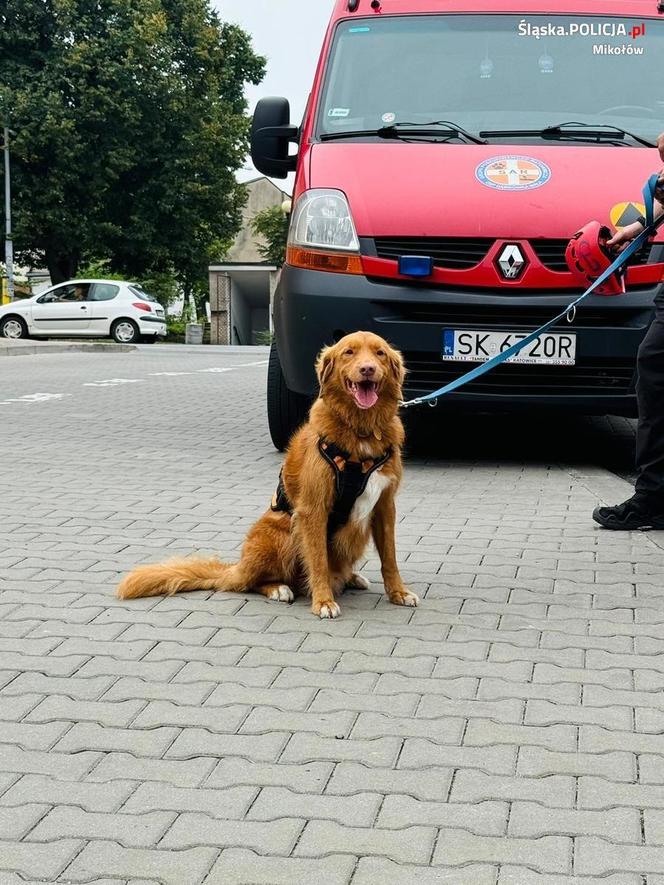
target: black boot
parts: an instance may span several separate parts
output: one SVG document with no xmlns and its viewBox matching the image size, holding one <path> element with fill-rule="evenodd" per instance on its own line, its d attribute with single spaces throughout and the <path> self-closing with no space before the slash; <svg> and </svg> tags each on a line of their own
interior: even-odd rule
<svg viewBox="0 0 664 885">
<path fill-rule="evenodd" d="M 606 529 L 630 531 L 654 529 L 664 530 L 664 505 L 656 506 L 642 497 L 636 495 L 623 503 L 612 507 L 597 507 L 593 513 L 593 520 Z"/>
</svg>

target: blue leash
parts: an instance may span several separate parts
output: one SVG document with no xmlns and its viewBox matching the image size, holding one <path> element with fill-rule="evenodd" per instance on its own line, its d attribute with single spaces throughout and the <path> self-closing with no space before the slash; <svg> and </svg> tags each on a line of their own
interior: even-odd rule
<svg viewBox="0 0 664 885">
<path fill-rule="evenodd" d="M 641 249 L 664 221 L 664 215 L 655 221 L 654 214 L 655 194 L 659 179 L 659 173 L 649 178 L 643 190 L 643 194 L 646 211 L 646 226 L 643 232 L 630 243 L 627 247 L 584 293 L 565 308 L 562 312 L 530 334 L 507 349 L 441 388 L 429 394 L 401 403 L 402 409 L 427 403 L 435 407 L 439 398 L 454 391 L 475 379 L 480 377 L 518 353 L 554 326 L 566 318 L 573 317 L 578 306 Z"/>
</svg>

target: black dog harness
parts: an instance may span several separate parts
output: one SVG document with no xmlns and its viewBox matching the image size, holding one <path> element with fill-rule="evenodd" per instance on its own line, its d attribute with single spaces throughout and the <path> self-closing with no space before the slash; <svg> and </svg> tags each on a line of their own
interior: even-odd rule
<svg viewBox="0 0 664 885">
<path fill-rule="evenodd" d="M 350 460 L 350 454 L 334 444 L 321 439 L 318 444 L 320 455 L 332 466 L 335 477 L 335 498 L 332 510 L 328 518 L 327 535 L 329 540 L 340 529 L 348 523 L 354 504 L 364 492 L 371 475 L 388 461 L 394 451 L 390 448 L 377 458 L 368 458 L 360 462 Z M 285 512 L 292 516 L 293 510 L 284 487 L 282 475 L 280 475 L 278 487 L 272 502 L 271 509 L 276 512 Z"/>
</svg>

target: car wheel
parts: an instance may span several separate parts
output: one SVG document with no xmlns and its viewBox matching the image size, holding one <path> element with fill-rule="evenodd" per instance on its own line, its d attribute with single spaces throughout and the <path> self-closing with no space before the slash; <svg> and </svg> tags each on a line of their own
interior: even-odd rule
<svg viewBox="0 0 664 885">
<path fill-rule="evenodd" d="M 111 336 L 117 343 L 124 344 L 131 344 L 137 342 L 140 336 L 139 329 L 135 322 L 129 319 L 119 319 L 114 322 L 111 328 Z"/>
<path fill-rule="evenodd" d="M 285 449 L 292 435 L 306 419 L 311 405 L 311 398 L 293 391 L 287 387 L 280 362 L 276 345 L 272 343 L 269 358 L 267 385 L 267 403 L 268 421 L 271 438 L 275 447 L 281 452 Z"/>
<path fill-rule="evenodd" d="M 27 325 L 21 317 L 17 315 L 9 315 L 0 320 L 0 337 L 11 340 L 23 339 L 28 337 L 28 330 Z"/>
</svg>

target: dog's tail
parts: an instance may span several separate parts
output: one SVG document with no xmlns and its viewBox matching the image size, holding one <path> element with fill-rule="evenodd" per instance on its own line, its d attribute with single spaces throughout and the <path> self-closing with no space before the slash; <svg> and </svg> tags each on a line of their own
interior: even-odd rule
<svg viewBox="0 0 664 885">
<path fill-rule="evenodd" d="M 246 589 L 246 585 L 242 580 L 242 570 L 240 564 L 226 564 L 215 558 L 178 558 L 164 563 L 139 566 L 122 579 L 115 593 L 120 599 L 125 599 L 163 595 L 172 595 L 179 592 L 199 590 L 240 591 Z"/>
</svg>

